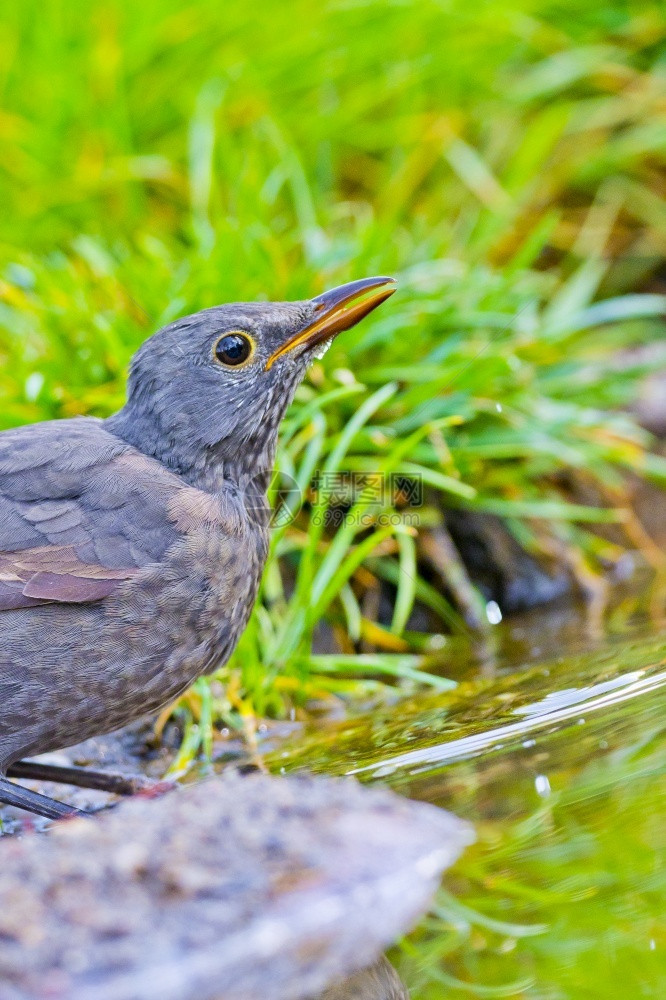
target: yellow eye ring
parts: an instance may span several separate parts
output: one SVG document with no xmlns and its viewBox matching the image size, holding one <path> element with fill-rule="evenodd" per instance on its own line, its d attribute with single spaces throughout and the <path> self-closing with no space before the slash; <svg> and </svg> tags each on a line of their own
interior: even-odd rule
<svg viewBox="0 0 666 1000">
<path fill-rule="evenodd" d="M 245 331 L 228 331 L 217 341 L 213 349 L 214 358 L 221 364 L 230 368 L 238 368 L 247 365 L 253 357 L 255 349 L 255 342 Z"/>
</svg>

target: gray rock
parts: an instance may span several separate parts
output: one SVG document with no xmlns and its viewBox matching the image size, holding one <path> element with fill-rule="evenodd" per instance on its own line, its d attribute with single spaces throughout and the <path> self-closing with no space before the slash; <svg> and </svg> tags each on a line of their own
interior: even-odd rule
<svg viewBox="0 0 666 1000">
<path fill-rule="evenodd" d="M 375 962 L 385 947 L 414 923 L 428 905 L 442 872 L 473 838 L 469 826 L 433 806 L 409 802 L 383 790 L 364 788 L 352 781 L 307 777 L 276 778 L 227 774 L 152 800 L 136 798 L 103 815 L 57 823 L 47 836 L 36 834 L 0 841 L 0 978 L 3 1000 L 259 1000 L 292 1000 L 315 996 L 329 985 Z"/>
</svg>

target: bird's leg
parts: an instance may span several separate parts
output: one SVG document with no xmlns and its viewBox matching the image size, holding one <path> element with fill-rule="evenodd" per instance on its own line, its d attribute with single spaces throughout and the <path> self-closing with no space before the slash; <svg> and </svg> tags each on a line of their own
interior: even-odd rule
<svg viewBox="0 0 666 1000">
<path fill-rule="evenodd" d="M 10 782 L 5 777 L 0 777 L 0 803 L 17 807 L 49 819 L 57 819 L 72 815 L 83 814 L 73 807 Z"/>
<path fill-rule="evenodd" d="M 7 773 L 11 777 L 59 783 L 99 790 L 122 795 L 131 795 L 150 787 L 152 782 L 142 777 L 132 777 L 75 767 L 46 764 L 35 761 L 19 761 L 9 766 Z"/>
</svg>

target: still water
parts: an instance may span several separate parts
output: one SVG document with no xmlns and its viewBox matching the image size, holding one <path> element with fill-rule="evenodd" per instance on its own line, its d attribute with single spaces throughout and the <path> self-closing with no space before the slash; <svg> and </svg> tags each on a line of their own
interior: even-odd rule
<svg viewBox="0 0 666 1000">
<path fill-rule="evenodd" d="M 661 616 L 662 594 L 653 588 L 637 598 L 618 599 L 610 610 L 550 609 L 502 624 L 479 649 L 457 644 L 444 651 L 440 669 L 460 682 L 452 693 L 415 695 L 344 721 L 315 723 L 269 755 L 268 764 L 275 771 L 309 770 L 357 776 L 361 781 L 385 783 L 402 794 L 443 806 L 475 824 L 478 840 L 447 877 L 430 916 L 390 955 L 415 1000 L 473 997 L 523 997 L 529 1000 L 666 997 L 666 634 Z"/>
</svg>

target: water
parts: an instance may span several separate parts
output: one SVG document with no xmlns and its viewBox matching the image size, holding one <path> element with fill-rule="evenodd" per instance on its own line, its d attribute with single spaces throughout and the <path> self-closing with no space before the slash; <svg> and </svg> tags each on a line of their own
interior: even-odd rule
<svg viewBox="0 0 666 1000">
<path fill-rule="evenodd" d="M 478 840 L 447 877 L 432 913 L 391 956 L 416 1000 L 473 997 L 523 997 L 529 1000 L 666 997 L 666 635 L 660 615 L 661 595 L 653 589 L 637 598 L 622 598 L 606 615 L 569 608 L 538 612 L 501 626 L 481 651 L 451 647 L 441 669 L 461 681 L 454 693 L 414 696 L 345 721 L 318 722 L 271 753 L 268 763 L 275 771 L 301 769 L 355 775 L 364 782 L 383 782 L 403 794 L 442 806 L 475 823 Z"/>
</svg>

